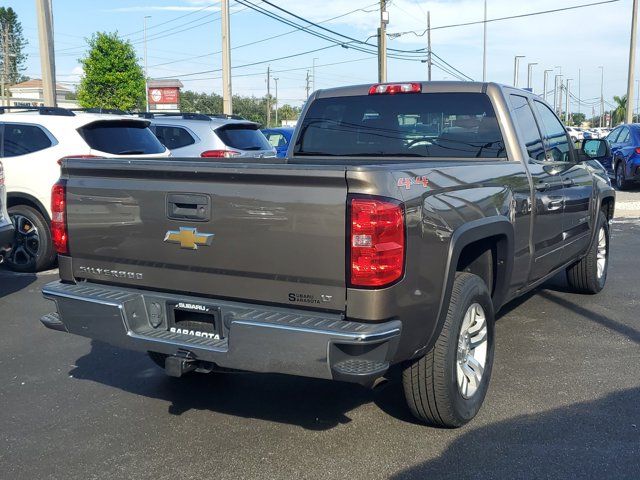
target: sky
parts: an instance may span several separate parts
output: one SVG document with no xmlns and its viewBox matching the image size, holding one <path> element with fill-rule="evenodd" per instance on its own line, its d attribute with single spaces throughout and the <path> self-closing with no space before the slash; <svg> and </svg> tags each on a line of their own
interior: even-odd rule
<svg viewBox="0 0 640 480">
<path fill-rule="evenodd" d="M 53 0 L 57 80 L 71 87 L 79 81 L 82 70 L 78 60 L 86 53 L 86 38 L 98 31 L 117 32 L 133 44 L 143 64 L 143 21 L 147 14 L 147 59 L 149 76 L 179 78 L 189 90 L 221 93 L 221 43 L 220 2 L 215 0 Z M 549 77 L 562 73 L 565 78 L 572 78 L 571 90 L 584 101 L 580 107 L 575 100 L 570 110 L 590 113 L 600 94 L 601 78 L 600 66 L 604 66 L 604 93 L 606 102 L 612 102 L 612 96 L 626 94 L 632 0 L 619 0 L 612 3 L 541 15 L 491 22 L 487 26 L 487 80 L 513 84 L 514 55 L 525 55 L 520 63 L 519 86 L 527 86 L 527 63 L 538 63 L 532 67 L 534 92 L 542 92 L 543 70 L 550 69 Z M 315 81 L 310 84 L 318 89 L 360 83 L 375 83 L 377 79 L 377 60 L 375 55 L 345 47 L 354 45 L 349 39 L 314 28 L 345 43 L 338 45 L 293 28 L 231 0 L 232 81 L 234 94 L 262 96 L 266 93 L 266 67 L 272 70 L 271 92 L 273 96 L 277 77 L 279 103 L 302 104 L 305 98 L 306 74 L 312 75 L 315 62 Z M 447 27 L 456 24 L 483 20 L 484 0 L 391 0 L 388 6 L 389 17 L 388 34 L 410 32 L 388 40 L 388 47 L 401 50 L 426 49 L 427 11 L 431 16 L 432 52 L 469 78 L 482 80 L 483 24 Z M 274 4 L 304 18 L 353 39 L 364 41 L 371 36 L 369 50 L 375 50 L 375 36 L 379 21 L 379 3 L 375 0 L 269 0 Z M 489 19 L 593 3 L 599 0 L 487 0 Z M 29 55 L 25 74 L 40 79 L 37 25 L 34 0 L 3 0 L 2 5 L 16 9 L 29 43 L 25 51 Z M 388 59 L 388 81 L 426 80 L 427 70 L 424 53 L 408 54 L 414 59 Z M 243 0 L 300 23 L 307 25 L 258 0 Z M 453 74 L 433 67 L 433 80 L 455 80 Z M 277 59 L 313 50 L 317 51 L 286 59 Z M 281 34 L 278 38 L 260 41 Z"/>
</svg>

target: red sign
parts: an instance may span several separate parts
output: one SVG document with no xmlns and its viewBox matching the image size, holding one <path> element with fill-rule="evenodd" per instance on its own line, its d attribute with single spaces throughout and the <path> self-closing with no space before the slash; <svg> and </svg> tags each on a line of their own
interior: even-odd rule
<svg viewBox="0 0 640 480">
<path fill-rule="evenodd" d="M 149 98 L 148 100 L 150 104 L 179 104 L 179 89 L 176 87 L 153 87 L 148 89 Z"/>
</svg>

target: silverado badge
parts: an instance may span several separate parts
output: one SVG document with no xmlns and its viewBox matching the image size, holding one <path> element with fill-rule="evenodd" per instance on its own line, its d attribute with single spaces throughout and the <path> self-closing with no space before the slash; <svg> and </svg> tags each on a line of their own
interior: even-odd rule
<svg viewBox="0 0 640 480">
<path fill-rule="evenodd" d="M 204 233 L 198 233 L 197 228 L 189 227 L 180 227 L 178 231 L 168 230 L 165 236 L 164 242 L 181 244 L 179 248 L 196 250 L 200 246 L 210 246 L 213 240 L 214 234 Z"/>
</svg>

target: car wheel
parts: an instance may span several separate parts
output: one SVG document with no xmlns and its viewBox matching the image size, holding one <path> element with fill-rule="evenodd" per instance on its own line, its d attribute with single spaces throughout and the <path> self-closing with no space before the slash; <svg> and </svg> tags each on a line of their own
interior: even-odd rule
<svg viewBox="0 0 640 480">
<path fill-rule="evenodd" d="M 619 190 L 623 191 L 629 188 L 629 182 L 625 178 L 624 166 L 624 162 L 622 160 L 617 163 L 615 171 L 615 176 L 616 186 Z"/>
<path fill-rule="evenodd" d="M 570 286 L 578 293 L 593 294 L 600 292 L 604 287 L 606 282 L 608 269 L 610 237 L 609 232 L 609 225 L 604 214 L 601 212 L 598 217 L 596 237 L 587 255 L 573 265 L 567 268 L 567 279 Z"/>
<path fill-rule="evenodd" d="M 55 254 L 49 226 L 43 216 L 34 208 L 24 205 L 17 205 L 9 208 L 8 212 L 15 229 L 15 234 L 12 249 L 6 259 L 7 266 L 12 270 L 19 272 L 27 272 L 32 273 L 44 270 L 52 266 L 55 260 Z"/>
<path fill-rule="evenodd" d="M 403 386 L 407 403 L 414 416 L 420 420 L 436 426 L 449 427 L 459 427 L 470 421 L 478 412 L 484 400 L 491 375 L 494 351 L 494 311 L 489 291 L 484 281 L 476 275 L 460 271 L 456 275 L 445 323 L 432 349 L 422 357 L 411 362 L 403 371 Z"/>
</svg>

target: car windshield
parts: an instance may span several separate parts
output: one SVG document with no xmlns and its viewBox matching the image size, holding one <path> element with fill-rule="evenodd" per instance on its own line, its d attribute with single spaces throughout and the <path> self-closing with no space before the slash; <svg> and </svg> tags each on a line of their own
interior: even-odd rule
<svg viewBox="0 0 640 480">
<path fill-rule="evenodd" d="M 347 156 L 412 157 L 500 158 L 506 156 L 503 140 L 493 108 L 487 95 L 482 93 L 426 93 L 428 94 L 370 95 L 324 98 L 314 100 L 305 116 L 294 149 L 295 156 Z"/>
</svg>

